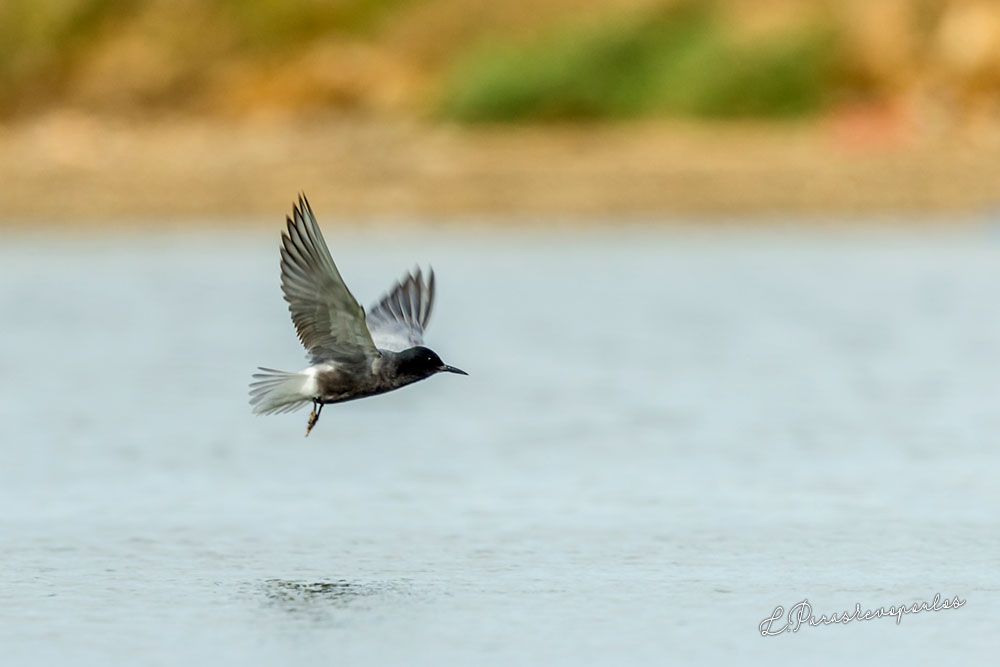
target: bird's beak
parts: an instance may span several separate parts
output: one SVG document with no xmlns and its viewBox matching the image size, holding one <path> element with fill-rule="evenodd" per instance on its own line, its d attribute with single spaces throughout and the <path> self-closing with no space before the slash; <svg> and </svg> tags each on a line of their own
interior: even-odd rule
<svg viewBox="0 0 1000 667">
<path fill-rule="evenodd" d="M 446 372 L 458 374 L 463 375 L 468 375 L 468 373 L 458 368 L 448 365 L 444 365 L 439 368 L 440 372 Z"/>
</svg>

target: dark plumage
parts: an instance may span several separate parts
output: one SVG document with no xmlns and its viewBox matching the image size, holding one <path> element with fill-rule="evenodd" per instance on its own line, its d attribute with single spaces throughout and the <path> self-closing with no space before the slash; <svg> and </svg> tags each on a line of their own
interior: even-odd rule
<svg viewBox="0 0 1000 667">
<path fill-rule="evenodd" d="M 313 403 L 306 435 L 312 430 L 325 404 L 343 402 L 387 392 L 443 372 L 467 375 L 464 371 L 444 364 L 437 354 L 423 345 L 423 335 L 433 307 L 435 287 L 433 270 L 425 282 L 419 268 L 399 282 L 366 314 L 346 286 L 330 254 L 307 199 L 301 194 L 291 216 L 286 218 L 287 228 L 282 237 L 281 256 L 281 281 L 283 293 L 300 340 L 309 353 L 310 367 L 296 373 L 260 368 L 250 386 L 250 402 L 256 414 L 287 413 Z"/>
</svg>

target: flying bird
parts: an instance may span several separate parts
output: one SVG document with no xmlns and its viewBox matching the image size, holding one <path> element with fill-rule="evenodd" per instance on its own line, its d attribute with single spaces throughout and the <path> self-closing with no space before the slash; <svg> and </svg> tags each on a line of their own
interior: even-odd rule
<svg viewBox="0 0 1000 667">
<path fill-rule="evenodd" d="M 435 283 L 432 268 L 426 282 L 419 267 L 399 281 L 366 313 L 348 289 L 334 262 L 306 197 L 300 194 L 291 216 L 287 217 L 280 250 L 281 287 L 300 341 L 307 350 L 310 366 L 296 373 L 260 367 L 250 386 L 250 403 L 256 415 L 292 412 L 312 403 L 306 431 L 307 437 L 318 421 L 324 405 L 358 399 L 391 391 L 443 372 L 467 375 L 464 371 L 444 363 L 436 353 L 422 343 L 434 301 Z"/>
</svg>

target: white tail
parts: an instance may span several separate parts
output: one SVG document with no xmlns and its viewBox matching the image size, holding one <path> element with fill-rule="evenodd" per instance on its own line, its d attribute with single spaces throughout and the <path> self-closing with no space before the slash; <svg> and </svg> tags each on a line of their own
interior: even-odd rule
<svg viewBox="0 0 1000 667">
<path fill-rule="evenodd" d="M 312 400 L 311 391 L 314 380 L 313 376 L 305 373 L 295 373 L 259 367 L 260 372 L 253 375 L 254 382 L 250 383 L 250 403 L 255 414 L 272 414 L 292 412 L 305 406 Z"/>
</svg>

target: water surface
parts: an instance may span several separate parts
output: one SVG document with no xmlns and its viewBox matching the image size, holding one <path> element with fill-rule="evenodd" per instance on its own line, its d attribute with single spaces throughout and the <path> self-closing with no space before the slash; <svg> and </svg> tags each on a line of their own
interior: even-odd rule
<svg viewBox="0 0 1000 667">
<path fill-rule="evenodd" d="M 860 658 L 898 662 L 995 655 L 1000 597 L 997 434 L 1000 430 L 1000 238 L 988 231 L 651 231 L 628 229 L 560 232 L 327 231 L 335 256 L 359 300 L 369 304 L 415 260 L 434 263 L 440 290 L 427 342 L 470 377 L 441 376 L 389 395 L 326 409 L 312 437 L 304 440 L 305 414 L 254 418 L 246 404 L 246 384 L 255 365 L 294 369 L 305 365 L 277 286 L 277 231 L 66 237 L 7 234 L 0 248 L 0 454 L 0 642 L 8 664 L 428 664 L 603 664 L 838 663 Z M 815 629 L 764 639 L 756 627 L 775 607 L 809 599 L 819 613 L 928 600 L 937 592 L 969 600 L 960 610 Z"/>
</svg>

